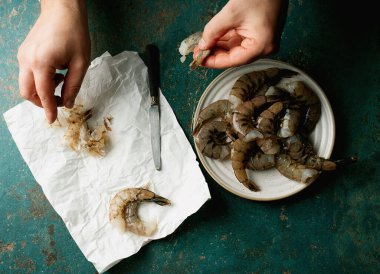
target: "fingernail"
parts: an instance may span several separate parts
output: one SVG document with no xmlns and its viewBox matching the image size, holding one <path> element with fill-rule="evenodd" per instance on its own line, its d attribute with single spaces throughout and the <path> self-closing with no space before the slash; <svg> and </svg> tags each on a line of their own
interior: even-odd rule
<svg viewBox="0 0 380 274">
<path fill-rule="evenodd" d="M 49 124 L 53 124 L 55 122 L 56 118 L 52 118 L 54 117 L 50 115 L 46 115 L 48 116 L 46 117 Z"/>
<path fill-rule="evenodd" d="M 70 108 L 72 108 L 74 104 L 75 103 L 71 100 L 68 100 L 65 105 L 65 107 Z"/>
<path fill-rule="evenodd" d="M 203 37 L 199 42 L 198 46 L 199 46 L 200 49 L 204 50 L 205 48 L 205 40 L 204 42 Z"/>
</svg>

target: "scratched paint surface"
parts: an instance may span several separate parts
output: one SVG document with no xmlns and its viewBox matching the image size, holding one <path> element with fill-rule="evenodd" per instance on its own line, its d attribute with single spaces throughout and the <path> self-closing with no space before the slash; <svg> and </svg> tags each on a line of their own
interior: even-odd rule
<svg viewBox="0 0 380 274">
<path fill-rule="evenodd" d="M 109 273 L 163 273 L 205 272 L 240 273 L 342 273 L 378 273 L 380 269 L 380 176 L 379 172 L 380 144 L 380 27 L 376 19 L 376 9 L 366 0 L 359 5 L 346 6 L 343 13 L 340 1 L 301 1 L 291 0 L 280 51 L 271 57 L 298 66 L 312 76 L 325 91 L 333 107 L 337 126 L 337 134 L 333 156 L 357 155 L 360 160 L 357 164 L 333 173 L 323 175 L 306 190 L 288 199 L 267 203 L 260 203 L 242 199 L 227 192 L 213 181 L 204 171 L 213 197 L 197 213 L 189 218 L 171 235 L 164 239 L 150 243 L 137 254 L 123 261 L 109 271 Z M 161 50 L 161 84 L 163 92 L 171 105 L 186 135 L 193 145 L 190 128 L 192 116 L 203 90 L 222 71 L 201 69 L 190 72 L 187 66 L 180 63 L 177 48 L 184 37 L 202 28 L 214 14 L 222 8 L 226 1 L 163 1 L 107 1 L 96 0 L 89 3 L 89 18 L 93 58 L 106 51 L 116 54 L 123 50 L 143 52 L 146 44 L 155 42 Z M 66 273 L 92 273 L 96 270 L 84 257 L 70 236 L 64 224 L 46 199 L 21 157 L 1 117 L 0 128 L 0 273 Z M 0 0 L 0 113 L 20 102 L 17 79 L 18 69 L 16 56 L 18 47 L 39 15 L 39 2 L 34 0 Z M 368 14 L 365 19 L 355 20 L 357 14 Z"/>
</svg>

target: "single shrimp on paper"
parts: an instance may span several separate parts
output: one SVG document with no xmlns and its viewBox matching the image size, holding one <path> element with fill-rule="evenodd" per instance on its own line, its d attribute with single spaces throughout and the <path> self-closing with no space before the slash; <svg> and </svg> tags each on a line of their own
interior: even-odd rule
<svg viewBox="0 0 380 274">
<path fill-rule="evenodd" d="M 112 199 L 110 203 L 109 210 L 109 219 L 112 225 L 119 229 L 120 232 L 124 232 L 129 231 L 135 234 L 142 236 L 151 236 L 156 232 L 157 228 L 157 223 L 148 223 L 144 222 L 139 218 L 138 213 L 138 208 L 141 202 L 153 202 L 161 206 L 165 205 L 169 205 L 172 203 L 167 199 L 157 195 L 153 192 L 143 188 L 127 188 L 118 192 Z"/>
</svg>

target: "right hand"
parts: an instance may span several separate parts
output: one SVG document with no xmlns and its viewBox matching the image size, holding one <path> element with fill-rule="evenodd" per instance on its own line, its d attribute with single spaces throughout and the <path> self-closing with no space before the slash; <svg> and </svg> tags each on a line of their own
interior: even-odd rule
<svg viewBox="0 0 380 274">
<path fill-rule="evenodd" d="M 90 42 L 87 19 L 86 0 L 41 0 L 41 14 L 19 49 L 18 54 L 19 68 L 19 81 L 20 95 L 38 106 L 44 108 L 45 114 L 49 123 L 54 122 L 57 116 L 57 106 L 63 105 L 69 108 L 73 107 L 75 99 L 78 93 L 89 64 L 90 56 Z M 56 74 L 56 69 L 68 69 L 61 92 L 61 99 L 59 100 L 54 96 L 55 88 L 63 77 L 59 74 Z"/>
<path fill-rule="evenodd" d="M 201 50 L 212 49 L 211 54 L 207 57 L 202 65 L 209 68 L 224 68 L 242 65 L 250 62 L 260 57 L 268 55 L 276 51 L 279 46 L 280 38 L 285 17 L 286 8 L 287 4 L 286 0 L 230 0 L 219 13 L 214 16 L 207 24 L 204 29 L 202 39 L 194 51 L 194 58 L 198 55 Z"/>
</svg>

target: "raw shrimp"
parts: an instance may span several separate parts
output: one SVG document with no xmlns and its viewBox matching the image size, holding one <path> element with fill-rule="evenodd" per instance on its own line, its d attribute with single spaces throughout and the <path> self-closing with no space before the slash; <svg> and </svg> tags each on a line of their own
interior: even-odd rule
<svg viewBox="0 0 380 274">
<path fill-rule="evenodd" d="M 345 159 L 337 160 L 326 159 L 318 156 L 314 151 L 312 144 L 308 141 L 306 137 L 299 134 L 297 134 L 288 138 L 283 141 L 284 150 L 291 158 L 299 163 L 304 165 L 308 168 L 312 168 L 320 171 L 324 171 L 335 170 L 339 166 L 340 166 L 356 162 L 356 157 L 350 157 Z"/>
<path fill-rule="evenodd" d="M 350 157 L 345 159 L 337 160 L 326 159 L 321 157 L 319 157 L 316 155 L 308 155 L 304 161 L 304 165 L 309 168 L 311 168 L 322 171 L 329 171 L 337 169 L 337 167 L 353 163 L 357 161 L 357 157 Z"/>
<path fill-rule="evenodd" d="M 180 59 L 182 63 L 185 61 L 186 57 L 189 53 L 193 52 L 195 47 L 197 46 L 199 42 L 202 37 L 202 32 L 196 32 L 191 35 L 182 41 L 180 46 L 179 49 L 180 54 L 182 55 L 181 59 Z M 197 67 L 201 65 L 206 57 L 210 54 L 211 50 L 201 50 L 197 56 L 190 64 L 190 67 L 193 71 Z"/>
<path fill-rule="evenodd" d="M 219 100 L 217 101 L 212 103 L 203 109 L 200 113 L 197 119 L 197 121 L 193 131 L 193 135 L 195 135 L 205 123 L 211 120 L 219 117 L 223 119 L 228 119 L 228 116 L 230 112 L 230 108 L 231 104 L 228 100 Z"/>
<path fill-rule="evenodd" d="M 186 56 L 192 52 L 194 51 L 194 49 L 198 44 L 202 36 L 202 32 L 197 32 L 192 34 L 182 41 L 179 48 L 179 53 L 182 55 L 181 60 L 182 64 L 186 59 Z"/>
<path fill-rule="evenodd" d="M 260 114 L 258 118 L 257 119 L 257 128 L 263 133 L 272 134 L 274 133 L 276 116 L 280 113 L 283 108 L 283 103 L 281 102 L 276 102 L 273 104 L 268 108 L 262 112 Z"/>
<path fill-rule="evenodd" d="M 276 157 L 276 167 L 279 172 L 286 177 L 292 180 L 293 180 L 304 183 L 309 183 L 316 179 L 320 172 L 315 169 L 311 168 L 309 168 L 303 164 L 296 161 L 292 159 L 289 155 L 282 153 L 283 154 L 278 154 Z"/>
<path fill-rule="evenodd" d="M 279 153 L 279 152 L 281 148 L 276 138 L 268 137 L 267 138 L 259 139 L 256 140 L 256 142 L 260 148 L 265 154 L 272 155 Z"/>
<path fill-rule="evenodd" d="M 321 113 L 321 104 L 319 99 L 317 95 L 301 81 L 294 81 L 290 82 L 285 82 L 279 86 L 284 89 L 295 99 L 300 102 L 304 104 L 307 109 L 305 117 L 302 128 L 305 134 L 309 134 L 315 127 L 320 117 Z"/>
<path fill-rule="evenodd" d="M 231 89 L 229 97 L 233 109 L 242 103 L 251 99 L 259 90 L 263 84 L 273 84 L 279 81 L 283 77 L 288 77 L 292 76 L 297 73 L 292 71 L 284 69 L 273 68 L 269 68 L 263 70 L 255 71 L 245 74 L 238 78 Z M 262 91 L 259 92 L 262 93 Z"/>
<path fill-rule="evenodd" d="M 230 148 L 230 143 L 227 137 L 228 124 L 223 121 L 212 121 L 205 124 L 199 131 L 195 138 L 196 145 L 205 156 L 216 159 L 223 159 L 227 158 L 230 154 L 231 149 Z"/>
<path fill-rule="evenodd" d="M 286 138 L 294 135 L 298 129 L 301 117 L 301 115 L 299 107 L 295 105 L 286 108 L 284 116 L 280 119 L 281 121 L 280 128 L 277 133 L 277 136 L 281 138 Z"/>
<path fill-rule="evenodd" d="M 254 118 L 255 110 L 267 103 L 273 100 L 277 100 L 266 96 L 257 96 L 252 99 L 243 103 L 238 106 L 233 110 L 232 119 L 232 125 L 233 129 L 237 132 L 242 140 L 247 142 L 255 140 L 264 137 L 264 134 L 259 131 L 255 126 L 256 122 Z"/>
<path fill-rule="evenodd" d="M 283 147 L 287 154 L 293 159 L 297 161 L 301 161 L 305 153 L 305 138 L 300 135 L 301 134 L 298 134 L 291 136 L 283 140 Z M 306 153 L 309 154 L 309 152 Z M 311 149 L 312 151 L 312 146 Z"/>
<path fill-rule="evenodd" d="M 259 151 L 249 158 L 246 168 L 248 169 L 255 170 L 265 170 L 271 168 L 275 166 L 275 155 L 273 155 L 265 154 Z"/>
<path fill-rule="evenodd" d="M 118 192 L 112 199 L 110 203 L 109 210 L 109 219 L 112 224 L 122 232 L 129 231 L 138 235 L 143 236 L 151 236 L 155 232 L 157 228 L 157 224 L 153 223 L 145 223 L 139 218 L 138 213 L 138 207 L 140 203 L 145 202 L 153 202 L 161 206 L 166 205 L 170 205 L 171 202 L 167 199 L 157 195 L 151 191 L 143 188 L 128 188 Z"/>
<path fill-rule="evenodd" d="M 276 116 L 280 113 L 283 107 L 283 102 L 276 102 L 267 109 L 262 112 L 257 119 L 257 126 L 256 126 L 259 131 L 265 135 L 273 135 L 275 128 L 275 120 Z M 257 139 L 257 143 L 261 149 L 265 154 L 277 154 L 280 150 L 280 146 L 276 138 L 264 138 L 262 139 Z"/>
<path fill-rule="evenodd" d="M 201 50 L 197 56 L 195 58 L 189 65 L 191 70 L 194 70 L 203 63 L 204 60 L 210 55 L 211 51 L 209 50 Z"/>
<path fill-rule="evenodd" d="M 251 180 L 248 177 L 246 170 L 246 166 L 248 159 L 250 153 L 253 148 L 254 143 L 247 143 L 239 139 L 237 139 L 233 144 L 231 155 L 232 168 L 233 168 L 235 175 L 239 182 L 249 189 L 253 191 L 260 191 L 259 187 Z"/>
</svg>

